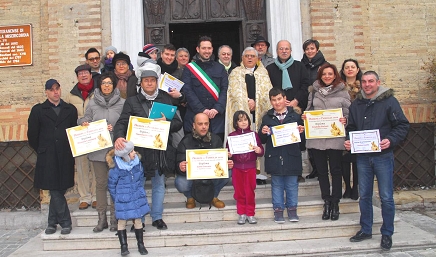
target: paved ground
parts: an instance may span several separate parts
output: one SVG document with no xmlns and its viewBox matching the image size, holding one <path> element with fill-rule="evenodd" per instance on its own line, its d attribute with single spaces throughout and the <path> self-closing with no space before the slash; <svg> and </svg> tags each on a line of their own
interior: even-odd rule
<svg viewBox="0 0 436 257">
<path fill-rule="evenodd" d="M 4 257 L 8 256 L 19 248 L 26 243 L 32 238 L 36 236 L 41 233 L 42 229 L 28 229 L 18 228 L 15 230 L 8 230 L 0 229 L 0 257 Z"/>
</svg>

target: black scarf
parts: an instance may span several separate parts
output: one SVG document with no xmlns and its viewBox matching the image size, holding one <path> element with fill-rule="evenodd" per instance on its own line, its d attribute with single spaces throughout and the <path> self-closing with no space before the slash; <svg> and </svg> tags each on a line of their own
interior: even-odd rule
<svg viewBox="0 0 436 257">
<path fill-rule="evenodd" d="M 307 68 L 313 69 L 316 68 L 316 69 L 326 62 L 324 57 L 321 51 L 318 51 L 314 57 L 309 62 L 309 60 L 305 54 L 304 55 L 301 61 L 306 67 Z"/>
<path fill-rule="evenodd" d="M 173 74 L 177 69 L 178 68 L 178 64 L 177 60 L 175 60 L 169 65 L 165 64 L 162 60 L 162 58 L 160 58 L 157 60 L 157 64 L 161 67 L 161 73 L 164 74 L 165 72 L 169 74 Z"/>
</svg>

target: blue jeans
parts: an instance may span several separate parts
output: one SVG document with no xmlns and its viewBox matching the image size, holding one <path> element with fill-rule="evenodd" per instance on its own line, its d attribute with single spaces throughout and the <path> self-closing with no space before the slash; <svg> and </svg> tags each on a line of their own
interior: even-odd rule
<svg viewBox="0 0 436 257">
<path fill-rule="evenodd" d="M 152 219 L 152 221 L 156 221 L 157 220 L 162 219 L 163 209 L 163 205 L 165 193 L 165 176 L 164 174 L 160 175 L 159 174 L 158 170 L 155 171 L 155 176 L 151 178 L 152 190 L 152 203 L 150 215 Z"/>
<path fill-rule="evenodd" d="M 187 180 L 186 176 L 178 175 L 176 175 L 175 182 L 175 186 L 176 188 L 179 192 L 184 194 L 186 198 L 192 198 L 191 192 L 192 184 L 193 180 Z M 215 190 L 214 197 L 218 197 L 219 194 L 223 187 L 228 183 L 229 179 L 230 178 L 225 178 L 223 179 L 212 179 L 214 186 Z"/>
<path fill-rule="evenodd" d="M 271 180 L 272 203 L 274 209 L 278 208 L 284 210 L 285 208 L 296 207 L 298 204 L 298 176 L 281 176 L 271 175 L 272 182 Z M 284 198 L 284 192 L 286 192 L 286 204 Z"/>
<path fill-rule="evenodd" d="M 361 231 L 367 234 L 372 234 L 373 216 L 373 208 L 372 201 L 374 181 L 374 176 L 376 176 L 378 183 L 379 195 L 381 200 L 381 204 L 383 223 L 380 230 L 382 235 L 387 235 L 392 236 L 394 231 L 394 227 L 395 205 L 393 197 L 393 176 L 394 160 L 393 151 L 377 156 L 371 156 L 368 154 L 361 154 L 357 155 L 357 163 L 360 197 L 359 205 L 361 214 L 360 219 Z"/>
</svg>

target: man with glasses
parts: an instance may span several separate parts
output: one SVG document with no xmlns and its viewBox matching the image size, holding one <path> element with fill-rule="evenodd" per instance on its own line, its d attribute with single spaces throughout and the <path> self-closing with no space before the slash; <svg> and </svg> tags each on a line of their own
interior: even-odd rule
<svg viewBox="0 0 436 257">
<path fill-rule="evenodd" d="M 269 74 L 273 87 L 281 88 L 286 94 L 286 106 L 293 107 L 296 112 L 301 114 L 302 110 L 306 110 L 308 99 L 309 74 L 306 68 L 300 61 L 294 60 L 291 54 L 292 50 L 291 43 L 286 40 L 282 40 L 277 43 L 277 57 L 274 62 L 266 68 Z M 305 151 L 305 144 L 302 138 L 302 143 L 300 143 L 300 150 Z M 299 176 L 299 182 L 303 182 L 306 180 L 301 176 Z"/>
<path fill-rule="evenodd" d="M 101 59 L 99 51 L 95 48 L 89 48 L 85 54 L 86 64 L 88 64 L 91 68 L 91 72 L 93 79 L 98 80 L 98 76 L 99 76 L 101 72 L 101 68 L 103 68 L 103 64 L 101 63 Z M 96 77 L 97 75 L 97 79 Z"/>
<path fill-rule="evenodd" d="M 263 66 L 266 67 L 273 63 L 275 59 L 272 56 L 268 51 L 269 46 L 270 48 L 270 43 L 263 37 L 262 36 L 258 36 L 255 41 L 255 42 L 251 44 L 251 47 L 254 47 L 258 53 L 259 57 L 258 55 L 259 62 L 262 62 Z"/>
<path fill-rule="evenodd" d="M 88 160 L 87 155 L 84 155 L 75 157 L 75 161 L 77 174 L 77 181 L 78 191 L 80 196 L 79 201 L 80 199 L 79 209 L 82 210 L 86 209 L 91 205 L 95 209 L 97 205 L 96 198 L 96 182 L 93 167 Z M 75 70 L 78 82 L 73 88 L 67 96 L 66 101 L 67 102 L 74 105 L 77 109 L 78 114 L 78 118 L 82 118 L 96 86 L 97 80 L 92 78 L 91 71 L 91 66 L 87 64 L 79 65 Z"/>
<path fill-rule="evenodd" d="M 223 45 L 219 47 L 218 52 L 218 62 L 223 65 L 227 73 L 230 74 L 233 69 L 237 67 L 237 66 L 232 60 L 232 49 L 230 46 L 226 45 Z"/>
</svg>

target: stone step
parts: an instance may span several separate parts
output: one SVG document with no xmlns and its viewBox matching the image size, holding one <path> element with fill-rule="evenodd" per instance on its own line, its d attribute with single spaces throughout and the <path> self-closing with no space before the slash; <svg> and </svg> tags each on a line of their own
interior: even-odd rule
<svg viewBox="0 0 436 257">
<path fill-rule="evenodd" d="M 287 221 L 283 224 L 275 224 L 272 218 L 262 218 L 258 219 L 258 224 L 236 225 L 236 219 L 229 221 L 197 222 L 198 223 L 179 223 L 171 224 L 168 230 L 159 230 L 146 223 L 144 238 L 146 248 L 174 247 L 208 245 L 229 245 L 262 242 L 272 242 L 326 238 L 349 237 L 355 234 L 359 229 L 359 213 L 350 213 L 348 214 L 341 214 L 340 219 L 336 221 L 329 220 L 325 221 L 321 220 L 320 216 L 308 216 L 300 215 L 300 222 L 291 222 Z M 41 234 L 45 251 L 59 250 L 96 249 L 119 249 L 119 243 L 118 239 L 113 232 L 106 230 L 99 233 L 93 233 L 91 228 L 87 227 L 74 227 L 72 233 L 68 235 L 61 235 L 60 232 L 50 235 Z M 379 228 L 381 224 L 381 215 L 375 209 L 374 218 L 374 233 L 378 233 Z M 134 233 L 128 232 L 128 241 L 132 248 L 136 245 Z"/>
<path fill-rule="evenodd" d="M 235 200 L 225 201 L 226 207 L 222 209 L 218 209 L 212 206 L 210 210 L 208 205 L 202 205 L 201 210 L 198 205 L 193 209 L 185 209 L 185 202 L 171 203 L 164 204 L 163 220 L 168 224 L 183 223 L 201 222 L 228 221 L 234 221 L 237 219 L 236 206 Z M 309 215 L 321 216 L 323 207 L 323 202 L 319 196 L 299 196 L 298 215 L 302 216 Z M 72 217 L 75 221 L 76 226 L 81 227 L 92 227 L 96 225 L 98 220 L 98 216 L 96 211 L 88 208 L 87 210 L 77 210 L 72 213 Z M 260 219 L 270 219 L 274 216 L 270 197 L 268 198 L 256 198 L 256 217 Z M 355 213 L 359 212 L 358 202 L 348 199 L 342 199 L 340 205 L 340 214 Z M 147 214 L 146 219 L 146 224 L 151 224 L 151 220 Z"/>
</svg>

